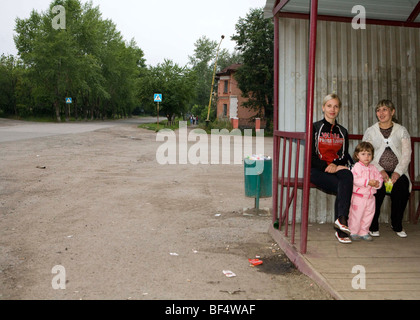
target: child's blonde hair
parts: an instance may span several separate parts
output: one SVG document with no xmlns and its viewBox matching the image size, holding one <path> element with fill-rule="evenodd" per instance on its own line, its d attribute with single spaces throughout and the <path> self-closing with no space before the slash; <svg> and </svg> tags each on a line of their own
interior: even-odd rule
<svg viewBox="0 0 420 320">
<path fill-rule="evenodd" d="M 357 162 L 359 160 L 357 157 L 358 153 L 365 151 L 371 152 L 372 156 L 372 160 L 374 157 L 374 148 L 372 144 L 368 142 L 362 142 L 358 144 L 353 155 L 353 160 Z"/>
</svg>

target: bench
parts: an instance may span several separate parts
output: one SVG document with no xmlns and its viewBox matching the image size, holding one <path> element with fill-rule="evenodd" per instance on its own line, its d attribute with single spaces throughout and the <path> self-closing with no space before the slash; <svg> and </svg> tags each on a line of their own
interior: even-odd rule
<svg viewBox="0 0 420 320">
<path fill-rule="evenodd" d="M 290 205 L 294 202 L 292 221 L 293 243 L 294 241 L 294 228 L 296 217 L 296 201 L 293 200 L 297 198 L 297 189 L 303 189 L 304 182 L 303 178 L 294 179 L 291 175 L 291 163 L 292 157 L 288 157 L 288 173 L 286 177 L 285 172 L 286 152 L 287 140 L 289 143 L 289 150 L 292 150 L 292 145 L 293 141 L 297 141 L 296 155 L 296 159 L 299 159 L 300 148 L 301 142 L 305 140 L 305 133 L 301 132 L 289 132 L 275 131 L 274 133 L 276 146 L 275 150 L 280 151 L 280 144 L 282 139 L 284 139 L 283 148 L 283 161 L 278 161 L 278 171 L 276 172 L 278 179 L 277 183 L 274 184 L 282 186 L 280 194 L 280 205 L 279 207 L 277 197 L 273 203 L 273 214 L 277 216 L 277 211 L 275 207 L 282 209 L 283 207 L 283 193 L 286 188 L 286 204 L 283 212 L 280 212 L 280 226 L 284 221 L 288 221 Z M 412 191 L 410 195 L 409 206 L 409 218 L 411 223 L 417 224 L 420 216 L 420 201 L 417 205 L 415 202 L 415 192 L 420 190 L 420 181 L 415 178 L 415 143 L 420 143 L 420 137 L 412 137 L 411 142 L 412 152 L 409 170 L 410 179 L 412 183 Z M 363 139 L 363 135 L 349 134 L 349 140 L 357 140 L 361 141 Z M 298 176 L 299 169 L 299 165 L 296 165 L 295 172 L 295 176 Z M 318 187 L 310 182 L 310 188 L 316 188 Z M 275 187 L 274 194 L 278 194 L 278 189 Z M 281 169 L 280 163 L 284 163 Z M 287 223 L 286 225 L 286 235 L 287 233 Z M 279 177 L 280 169 L 281 170 L 281 174 Z"/>
</svg>

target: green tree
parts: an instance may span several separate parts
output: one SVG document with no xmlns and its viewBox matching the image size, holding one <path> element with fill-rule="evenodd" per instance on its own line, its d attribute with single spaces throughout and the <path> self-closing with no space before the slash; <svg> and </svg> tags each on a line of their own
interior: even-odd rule
<svg viewBox="0 0 420 320">
<path fill-rule="evenodd" d="M 159 109 L 166 115 L 170 124 L 176 116 L 183 116 L 188 110 L 189 105 L 194 97 L 194 87 L 196 80 L 194 72 L 186 67 L 182 67 L 170 60 L 165 59 L 164 62 L 159 64 L 155 67 L 151 67 L 148 76 L 147 84 L 150 100 L 151 102 L 154 93 L 161 93 L 163 96 L 163 101 Z"/>
<path fill-rule="evenodd" d="M 32 93 L 36 104 L 46 104 L 52 106 L 56 119 L 60 122 L 63 114 L 68 121 L 72 113 L 77 118 L 83 115 L 85 119 L 126 117 L 130 115 L 136 104 L 137 86 L 140 70 L 145 68 L 144 54 L 134 41 L 126 43 L 112 21 L 102 19 L 100 11 L 89 2 L 83 5 L 79 0 L 54 0 L 51 4 L 48 11 L 44 13 L 33 11 L 28 19 L 17 19 L 15 42 L 20 56 L 28 70 L 27 76 L 33 84 Z M 64 6 L 66 21 L 64 30 L 54 27 L 53 23 L 56 13 L 52 9 L 59 5 Z M 64 97 L 73 97 L 74 105 L 66 105 Z"/>
<path fill-rule="evenodd" d="M 244 106 L 260 111 L 259 117 L 264 116 L 269 119 L 272 119 L 273 105 L 273 99 L 274 57 L 274 25 L 271 19 L 265 19 L 263 9 L 252 9 L 245 18 L 240 18 L 236 26 L 236 34 L 230 38 L 237 43 L 236 48 L 241 55 L 243 60 L 243 65 L 235 74 L 239 87 L 243 93 L 243 96 L 249 99 L 247 103 L 244 103 Z"/>
<path fill-rule="evenodd" d="M 19 81 L 22 79 L 22 74 L 23 70 L 18 61 L 12 56 L 8 56 L 2 55 L 0 59 L 0 111 L 8 115 L 18 115 L 17 94 L 17 89 Z"/>
<path fill-rule="evenodd" d="M 196 89 L 195 94 L 194 104 L 202 106 L 207 106 L 209 101 L 209 96 L 212 79 L 213 69 L 210 63 L 215 59 L 218 43 L 209 39 L 205 35 L 195 42 L 194 47 L 195 45 L 194 55 L 189 57 L 189 63 L 197 76 L 197 80 L 195 88 Z"/>
</svg>

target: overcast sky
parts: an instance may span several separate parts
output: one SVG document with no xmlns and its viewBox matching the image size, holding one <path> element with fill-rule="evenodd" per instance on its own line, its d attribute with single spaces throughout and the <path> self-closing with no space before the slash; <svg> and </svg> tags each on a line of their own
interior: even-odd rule
<svg viewBox="0 0 420 320">
<path fill-rule="evenodd" d="M 147 64 L 154 66 L 165 59 L 170 59 L 182 66 L 188 63 L 188 56 L 194 54 L 194 43 L 202 36 L 206 36 L 212 40 L 219 42 L 222 34 L 226 36 L 221 46 L 233 53 L 235 42 L 229 40 L 235 32 L 235 27 L 240 17 L 244 18 L 251 8 L 260 8 L 265 6 L 266 0 L 213 0 L 209 1 L 195 0 L 93 0 L 94 6 L 99 6 L 103 19 L 110 19 L 117 25 L 117 29 L 121 32 L 125 40 L 129 41 L 134 38 L 138 46 L 144 51 Z M 17 54 L 13 38 L 16 18 L 28 18 L 33 9 L 39 12 L 47 11 L 52 0 L 0 0 L 0 54 Z M 84 3 L 88 0 L 80 0 Z"/>
</svg>

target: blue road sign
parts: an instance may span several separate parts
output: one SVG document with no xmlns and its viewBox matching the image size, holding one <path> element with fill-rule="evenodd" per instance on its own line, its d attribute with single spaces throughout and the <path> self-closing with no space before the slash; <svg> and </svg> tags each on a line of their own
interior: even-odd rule
<svg viewBox="0 0 420 320">
<path fill-rule="evenodd" d="M 72 98 L 66 98 L 66 104 L 72 104 Z"/>
<path fill-rule="evenodd" d="M 162 102 L 162 94 L 155 94 L 154 97 L 154 102 Z"/>
</svg>

